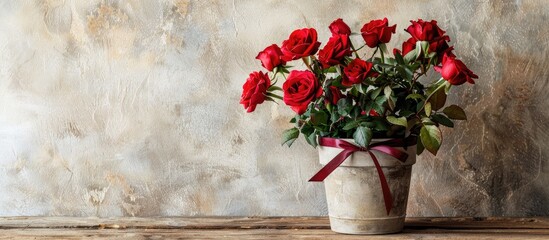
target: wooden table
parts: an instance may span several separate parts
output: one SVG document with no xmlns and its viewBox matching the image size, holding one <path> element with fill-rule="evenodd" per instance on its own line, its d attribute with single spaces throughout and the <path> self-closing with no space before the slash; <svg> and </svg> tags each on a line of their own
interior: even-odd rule
<svg viewBox="0 0 549 240">
<path fill-rule="evenodd" d="M 368 236 L 359 236 L 338 234 L 331 231 L 327 217 L 247 217 L 225 218 L 218 217 L 202 218 L 113 218 L 106 219 L 94 218 L 49 217 L 1 217 L 0 222 L 0 239 L 77 239 L 87 237 L 110 239 L 163 239 L 167 238 L 190 239 L 217 239 L 221 238 L 234 239 L 389 239 L 549 239 L 549 218 L 408 218 L 403 232 L 399 234 Z"/>
</svg>

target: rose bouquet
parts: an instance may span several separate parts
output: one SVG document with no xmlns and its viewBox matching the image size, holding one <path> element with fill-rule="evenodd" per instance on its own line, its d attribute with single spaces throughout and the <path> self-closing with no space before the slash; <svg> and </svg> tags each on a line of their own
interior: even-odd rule
<svg viewBox="0 0 549 240">
<path fill-rule="evenodd" d="M 265 73 L 261 71 L 251 73 L 244 86 L 240 102 L 248 112 L 254 111 L 257 105 L 267 101 L 281 100 L 297 114 L 290 122 L 296 126 L 283 132 L 283 142 L 289 146 L 302 134 L 310 145 L 317 147 L 318 137 L 353 138 L 356 144 L 362 147 L 367 147 L 373 138 L 403 138 L 407 136 L 417 136 L 417 155 L 425 149 L 433 154 L 437 153 L 442 141 L 440 126 L 453 127 L 453 120 L 466 120 L 465 112 L 457 105 L 445 106 L 447 93 L 453 85 L 460 85 L 466 82 L 472 83 L 477 76 L 460 60 L 453 53 L 454 48 L 447 43 L 451 40 L 435 21 L 415 20 L 404 30 L 412 36 L 402 43 L 402 49 L 394 49 L 391 56 L 385 47 L 395 32 L 396 25 L 390 26 L 386 18 L 381 20 L 372 20 L 361 28 L 360 33 L 364 41 L 356 45 L 351 42 L 350 36 L 354 34 L 348 25 L 340 19 L 335 20 L 329 27 L 332 35 L 321 50 L 315 28 L 307 28 L 296 30 L 279 46 L 274 44 L 264 49 L 256 57 L 269 72 Z M 431 68 L 440 74 L 440 79 L 430 82 L 423 82 L 421 77 L 426 75 Z M 303 60 L 307 70 L 292 70 L 288 63 L 295 60 Z M 359 50 L 366 47 L 372 50 L 360 55 Z M 282 88 L 275 84 L 283 78 Z"/>
<path fill-rule="evenodd" d="M 473 83 L 477 76 L 455 57 L 452 46 L 447 43 L 451 40 L 435 21 L 411 20 L 411 25 L 404 30 L 412 36 L 402 43 L 402 49 L 393 49 L 392 56 L 387 50 L 386 45 L 396 30 L 396 25 L 389 26 L 388 19 L 367 22 L 360 31 L 363 40 L 357 46 L 351 42 L 352 30 L 339 18 L 329 25 L 332 35 L 321 50 L 315 28 L 296 29 L 280 46 L 273 44 L 256 55 L 268 72 L 252 72 L 244 85 L 240 102 L 248 112 L 254 111 L 257 105 L 267 101 L 281 100 L 297 114 L 290 120 L 295 126 L 283 132 L 283 144 L 290 146 L 301 134 L 309 144 L 315 147 L 319 146 L 319 160 L 325 166 L 308 181 L 324 181 L 332 230 L 343 233 L 360 234 L 391 233 L 401 231 L 404 223 L 412 166 L 415 162 L 415 155 L 427 150 L 436 155 L 442 141 L 441 126 L 454 127 L 453 120 L 466 120 L 465 112 L 457 105 L 445 106 L 447 94 L 452 86 Z M 303 60 L 306 70 L 292 70 L 288 63 L 295 60 Z M 430 76 L 433 71 L 440 73 L 440 78 L 433 80 Z M 380 184 L 371 184 L 377 172 Z M 279 80 L 283 81 L 282 87 L 276 86 Z M 382 211 L 382 202 L 387 212 Z M 384 194 L 371 194 L 380 191 Z M 384 171 L 391 173 L 386 177 Z"/>
</svg>

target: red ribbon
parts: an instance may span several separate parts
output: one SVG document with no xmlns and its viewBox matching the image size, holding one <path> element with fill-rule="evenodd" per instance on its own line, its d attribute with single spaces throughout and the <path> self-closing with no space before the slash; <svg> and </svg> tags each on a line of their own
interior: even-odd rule
<svg viewBox="0 0 549 240">
<path fill-rule="evenodd" d="M 387 154 L 397 159 L 402 162 L 406 161 L 408 154 L 397 149 L 394 147 L 405 147 L 415 145 L 416 141 L 415 137 L 410 137 L 403 139 L 393 139 L 386 141 L 374 143 L 370 144 L 367 148 L 357 146 L 341 139 L 320 137 L 319 140 L 319 146 L 331 147 L 343 149 L 343 151 L 338 154 L 309 180 L 311 182 L 321 182 L 348 158 L 352 154 L 357 151 L 368 152 L 372 159 L 378 173 L 383 193 L 387 214 L 389 214 L 392 207 L 393 202 L 390 190 L 387 181 L 379 163 L 372 151 L 373 150 L 379 151 Z"/>
</svg>

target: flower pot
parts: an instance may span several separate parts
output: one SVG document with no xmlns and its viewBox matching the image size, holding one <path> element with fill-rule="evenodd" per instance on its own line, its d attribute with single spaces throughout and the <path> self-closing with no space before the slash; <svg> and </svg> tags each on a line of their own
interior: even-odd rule
<svg viewBox="0 0 549 240">
<path fill-rule="evenodd" d="M 378 161 L 385 175 L 392 197 L 392 210 L 387 214 L 379 176 L 373 161 L 368 152 L 356 152 L 351 155 L 324 180 L 331 228 L 334 232 L 349 234 L 383 234 L 399 232 L 403 229 L 411 176 L 411 169 L 416 160 L 416 146 L 411 146 L 406 149 L 401 147 L 397 149 L 408 153 L 408 158 L 402 162 L 384 153 L 372 150 Z M 324 165 L 333 159 L 343 149 L 318 146 L 320 164 Z M 387 139 L 373 139 L 372 143 L 389 140 Z M 353 143 L 352 138 L 343 140 Z"/>
</svg>

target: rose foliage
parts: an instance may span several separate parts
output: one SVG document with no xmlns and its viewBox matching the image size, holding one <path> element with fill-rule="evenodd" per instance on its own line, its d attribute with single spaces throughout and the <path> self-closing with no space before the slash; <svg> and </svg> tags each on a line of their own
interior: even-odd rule
<svg viewBox="0 0 549 240">
<path fill-rule="evenodd" d="M 410 135 L 417 137 L 417 153 L 420 154 L 425 149 L 435 155 L 442 144 L 441 126 L 454 127 L 454 120 L 466 120 L 466 115 L 463 109 L 456 105 L 446 106 L 446 98 L 451 87 L 468 83 L 474 84 L 474 79 L 478 78 L 453 52 L 454 48 L 449 45 L 450 37 L 440 28 L 435 20 L 427 21 L 419 19 L 404 30 L 411 36 L 406 41 L 396 44 L 402 48 L 393 50 L 393 55 L 389 54 L 386 45 L 396 31 L 396 25 L 390 25 L 388 19 L 371 20 L 362 26 L 360 33 L 353 33 L 348 25 L 341 19 L 335 20 L 328 28 L 332 35 L 323 47 L 317 39 L 317 31 L 311 27 L 296 30 L 279 46 L 275 44 L 268 46 L 256 56 L 267 72 L 260 71 L 251 73 L 243 88 L 240 102 L 248 112 L 254 111 L 258 105 L 266 101 L 282 101 L 297 114 L 290 121 L 295 126 L 283 132 L 283 144 L 290 146 L 301 134 L 310 145 L 316 147 L 318 137 L 353 138 L 358 146 L 367 147 L 372 138 L 403 138 Z M 300 70 L 291 70 L 291 66 L 286 64 L 296 60 L 303 61 L 305 68 Z M 360 43 L 355 46 L 351 40 L 351 36 L 358 36 Z"/>
</svg>

